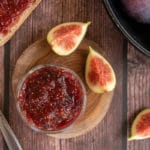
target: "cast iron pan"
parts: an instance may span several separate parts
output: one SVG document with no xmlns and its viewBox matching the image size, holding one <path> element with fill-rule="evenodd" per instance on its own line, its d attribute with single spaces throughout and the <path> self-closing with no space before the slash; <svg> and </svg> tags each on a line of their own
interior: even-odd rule
<svg viewBox="0 0 150 150">
<path fill-rule="evenodd" d="M 135 46 L 142 52 L 149 56 L 150 56 L 150 24 L 142 24 L 138 23 L 131 18 L 127 15 L 126 14 L 120 1 L 122 0 L 104 0 L 104 2 L 108 11 L 111 16 L 113 20 L 124 35 L 128 38 L 131 43 Z"/>
</svg>

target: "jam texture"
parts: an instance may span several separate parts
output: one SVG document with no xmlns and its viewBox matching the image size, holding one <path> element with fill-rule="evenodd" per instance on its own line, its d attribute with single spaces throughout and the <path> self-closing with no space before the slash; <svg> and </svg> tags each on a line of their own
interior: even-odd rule
<svg viewBox="0 0 150 150">
<path fill-rule="evenodd" d="M 17 20 L 18 18 L 19 20 L 19 16 L 23 13 L 25 9 L 29 7 L 35 0 L 0 0 L 0 33 L 2 34 L 6 34 L 8 31 L 10 26 L 12 26 Z"/>
<path fill-rule="evenodd" d="M 81 84 L 77 78 L 70 72 L 62 68 L 48 66 L 48 67 L 41 68 L 35 71 L 28 76 L 23 83 L 18 96 L 18 100 L 20 108 L 28 123 L 33 125 L 37 128 L 41 129 L 42 130 L 48 130 L 55 131 L 60 130 L 72 124 L 76 119 L 79 115 L 83 107 L 83 96 L 84 98 L 83 88 Z"/>
</svg>

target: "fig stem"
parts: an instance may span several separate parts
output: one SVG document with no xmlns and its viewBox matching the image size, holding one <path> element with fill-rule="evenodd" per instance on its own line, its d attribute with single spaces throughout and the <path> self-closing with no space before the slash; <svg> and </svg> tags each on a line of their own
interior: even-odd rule
<svg viewBox="0 0 150 150">
<path fill-rule="evenodd" d="M 89 21 L 85 24 L 88 26 L 93 22 Z"/>
<path fill-rule="evenodd" d="M 132 141 L 133 139 L 133 137 L 129 137 L 128 140 L 128 141 Z"/>
<path fill-rule="evenodd" d="M 132 136 L 128 138 L 128 141 L 132 141 L 136 139 L 135 136 Z"/>
<path fill-rule="evenodd" d="M 93 49 L 90 45 L 89 47 L 89 51 L 92 52 L 93 50 Z"/>
</svg>

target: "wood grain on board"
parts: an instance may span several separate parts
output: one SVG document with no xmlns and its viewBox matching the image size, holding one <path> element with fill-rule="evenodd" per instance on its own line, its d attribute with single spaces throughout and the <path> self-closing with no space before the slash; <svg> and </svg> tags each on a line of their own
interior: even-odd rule
<svg viewBox="0 0 150 150">
<path fill-rule="evenodd" d="M 3 46 L 0 50 L 0 67 L 2 70 L 0 77 L 0 88 L 3 92 L 3 81 L 5 84 L 4 89 L 4 93 L 0 91 L 0 106 L 4 105 L 1 99 L 5 98 L 5 106 L 3 107 L 5 111 L 5 115 L 24 149 L 25 150 L 98 150 L 149 150 L 149 138 L 148 140 L 132 142 L 127 142 L 127 133 L 129 136 L 129 131 L 134 117 L 140 110 L 146 107 L 150 107 L 150 65 L 149 58 L 137 51 L 131 45 L 127 45 L 127 42 L 112 21 L 107 13 L 101 0 L 43 0 L 37 8 L 25 22 L 13 37 L 5 46 L 5 56 L 3 53 Z M 75 138 L 67 139 L 59 139 L 47 136 L 34 132 L 25 125 L 19 116 L 16 110 L 15 101 L 12 90 L 11 83 L 12 72 L 19 57 L 26 48 L 34 42 L 45 37 L 49 29 L 60 23 L 70 21 L 80 21 L 84 22 L 88 21 L 92 21 L 92 23 L 88 30 L 86 38 L 96 42 L 104 51 L 97 50 L 100 52 L 107 58 L 112 65 L 116 73 L 117 79 L 117 84 L 111 106 L 107 114 L 100 124 L 91 131 L 84 135 Z M 0 149 L 3 149 L 3 142 L 0 137 Z M 3 79 L 3 75 L 5 75 L 5 80 Z"/>
</svg>

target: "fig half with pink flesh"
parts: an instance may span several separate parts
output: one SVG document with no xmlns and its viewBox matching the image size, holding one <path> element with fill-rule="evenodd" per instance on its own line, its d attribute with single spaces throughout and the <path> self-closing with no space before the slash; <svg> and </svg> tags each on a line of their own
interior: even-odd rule
<svg viewBox="0 0 150 150">
<path fill-rule="evenodd" d="M 68 55 L 75 51 L 81 42 L 85 35 L 88 27 L 90 24 L 90 22 L 85 23 L 79 22 L 67 22 L 69 23 L 65 23 L 58 25 L 50 30 L 47 36 L 47 40 L 50 45 L 51 45 L 52 49 L 55 53 L 59 55 L 64 56 Z"/>
<path fill-rule="evenodd" d="M 115 87 L 116 83 L 116 79 L 115 74 L 113 69 L 106 59 L 101 55 L 93 49 L 90 46 L 90 50 L 87 59 L 86 64 L 86 68 L 85 72 L 86 82 L 88 86 L 93 92 L 98 93 L 102 93 L 112 91 Z"/>
<path fill-rule="evenodd" d="M 135 119 L 132 125 L 131 132 L 131 137 L 128 139 L 129 141 L 134 140 L 138 140 L 143 139 L 150 138 L 150 109 L 146 109 L 144 110 L 138 114 L 138 115 Z"/>
</svg>

